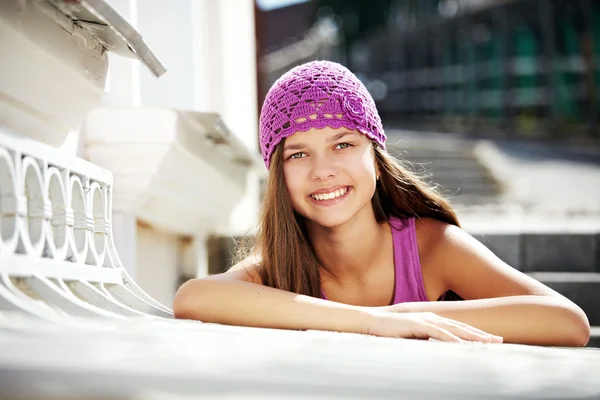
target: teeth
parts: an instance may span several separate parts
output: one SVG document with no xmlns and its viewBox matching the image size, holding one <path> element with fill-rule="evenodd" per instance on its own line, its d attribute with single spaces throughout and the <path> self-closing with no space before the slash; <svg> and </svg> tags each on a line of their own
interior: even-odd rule
<svg viewBox="0 0 600 400">
<path fill-rule="evenodd" d="M 329 193 L 324 194 L 310 195 L 316 200 L 320 200 L 318 201 L 325 200 L 329 200 L 342 196 L 347 192 L 348 188 L 347 187 L 342 189 L 337 189 L 336 191 Z"/>
</svg>

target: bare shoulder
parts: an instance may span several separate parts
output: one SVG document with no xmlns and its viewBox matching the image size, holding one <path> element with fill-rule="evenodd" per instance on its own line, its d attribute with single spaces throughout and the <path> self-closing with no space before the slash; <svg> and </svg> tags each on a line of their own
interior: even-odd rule
<svg viewBox="0 0 600 400">
<path fill-rule="evenodd" d="M 423 253 L 423 256 L 432 253 L 441 246 L 443 246 L 446 241 L 454 239 L 454 240 L 461 235 L 462 229 L 454 225 L 432 218 L 416 218 L 415 223 L 417 240 L 419 247 L 419 251 Z"/>
<path fill-rule="evenodd" d="M 483 247 L 479 242 L 460 227 L 432 218 L 420 218 L 415 221 L 417 239 L 420 255 L 422 260 L 435 260 L 435 265 L 439 266 L 447 262 L 450 254 L 478 251 Z"/>
<path fill-rule="evenodd" d="M 262 284 L 262 280 L 260 276 L 261 260 L 259 256 L 252 255 L 237 263 L 225 272 L 208 277 L 208 279 L 231 280 L 238 280 L 258 284 Z"/>
</svg>

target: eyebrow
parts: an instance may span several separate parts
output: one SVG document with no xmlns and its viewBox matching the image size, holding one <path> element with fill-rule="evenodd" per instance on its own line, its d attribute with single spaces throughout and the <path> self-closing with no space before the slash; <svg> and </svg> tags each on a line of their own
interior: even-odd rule
<svg viewBox="0 0 600 400">
<path fill-rule="evenodd" d="M 357 133 L 353 132 L 345 131 L 347 132 L 342 132 L 335 135 L 329 138 L 330 143 L 331 142 L 336 141 L 346 136 L 354 136 L 358 135 Z M 298 143 L 294 144 L 290 144 L 284 147 L 284 151 L 289 150 L 300 150 L 306 147 L 306 144 L 302 143 Z"/>
<path fill-rule="evenodd" d="M 331 141 L 336 141 L 346 136 L 356 136 L 357 134 L 358 133 L 347 131 L 336 134 L 328 140 Z"/>
</svg>

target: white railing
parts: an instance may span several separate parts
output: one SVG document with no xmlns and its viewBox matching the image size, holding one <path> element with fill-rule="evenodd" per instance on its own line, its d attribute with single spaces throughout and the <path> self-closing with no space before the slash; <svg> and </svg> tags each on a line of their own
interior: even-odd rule
<svg viewBox="0 0 600 400">
<path fill-rule="evenodd" d="M 172 311 L 152 298 L 133 282 L 124 268 L 115 250 L 111 228 L 112 174 L 106 170 L 29 138 L 0 128 L 0 309 L 25 312 L 46 319 L 57 320 L 67 315 L 93 317 L 123 318 L 127 316 L 139 316 L 172 317 Z"/>
</svg>

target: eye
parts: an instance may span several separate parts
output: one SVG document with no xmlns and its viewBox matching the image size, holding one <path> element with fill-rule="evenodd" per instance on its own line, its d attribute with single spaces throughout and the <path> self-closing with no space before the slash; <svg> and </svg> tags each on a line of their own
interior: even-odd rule
<svg viewBox="0 0 600 400">
<path fill-rule="evenodd" d="M 300 152 L 292 154 L 289 158 L 288 156 L 288 159 L 295 159 L 302 158 L 306 155 L 304 154 L 306 153 Z"/>
<path fill-rule="evenodd" d="M 336 145 L 336 148 L 344 149 L 345 148 L 352 147 L 352 144 L 344 142 L 342 143 L 340 143 Z"/>
</svg>

